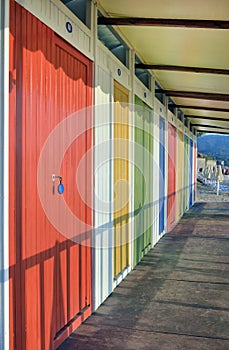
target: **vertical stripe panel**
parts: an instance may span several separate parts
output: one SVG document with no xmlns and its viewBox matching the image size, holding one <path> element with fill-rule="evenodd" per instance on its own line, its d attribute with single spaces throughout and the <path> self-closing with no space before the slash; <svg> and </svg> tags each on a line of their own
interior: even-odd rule
<svg viewBox="0 0 229 350">
<path fill-rule="evenodd" d="M 135 135 L 134 142 L 135 146 L 134 173 L 134 248 L 134 265 L 136 265 L 151 247 L 151 236 L 152 214 L 153 199 L 152 192 L 152 175 L 153 165 L 152 161 L 153 157 L 153 138 L 151 133 L 152 129 L 152 110 L 141 100 L 135 95 Z"/>
<path fill-rule="evenodd" d="M 0 147 L 1 151 L 0 156 L 0 272 L 0 334 L 0 349 L 9 349 L 9 253 L 8 255 L 9 249 L 9 215 L 8 211 L 9 205 L 9 131 L 9 120 L 8 116 L 9 100 L 8 92 L 11 85 L 9 87 L 9 0 L 1 2 L 0 11 L 0 40 L 1 44 L 0 61 L 0 122 Z M 10 83 L 12 83 L 12 74 L 10 74 Z"/>
<path fill-rule="evenodd" d="M 197 145 L 195 141 L 194 143 L 194 194 L 193 198 L 194 202 L 196 201 L 197 183 Z"/>
<path fill-rule="evenodd" d="M 184 160 L 184 137 L 182 132 L 178 130 L 177 133 L 177 191 L 176 195 L 177 199 L 177 218 L 176 220 L 178 221 L 182 215 L 183 211 L 182 194 L 183 184 Z"/>
<path fill-rule="evenodd" d="M 153 207 L 152 218 L 153 222 L 152 235 L 152 246 L 154 246 L 158 240 L 159 238 L 159 216 L 160 218 L 159 211 L 160 207 L 159 198 L 159 194 L 160 172 L 160 162 L 159 158 L 160 144 L 160 134 L 159 115 L 156 113 L 154 113 L 153 135 L 154 139 L 153 150 L 153 175 L 152 179 L 153 191 Z"/>
<path fill-rule="evenodd" d="M 128 160 L 129 153 L 128 149 L 129 131 L 129 108 L 128 104 L 129 100 L 129 93 L 125 88 L 115 81 L 114 84 L 114 223 L 115 227 L 114 240 L 114 278 L 130 264 L 129 259 L 130 252 L 129 235 L 130 233 L 128 229 L 129 217 L 129 194 L 128 190 L 129 170 Z"/>
<path fill-rule="evenodd" d="M 194 140 L 190 139 L 190 147 L 189 164 L 189 209 L 192 206 L 193 202 L 193 189 L 194 191 L 193 176 L 194 173 L 193 168 L 193 156 L 194 154 L 193 149 L 194 151 L 193 145 L 193 141 Z"/>
<path fill-rule="evenodd" d="M 159 182 L 159 204 L 160 208 L 159 217 L 159 234 L 160 234 L 164 231 L 165 227 L 165 121 L 163 117 L 160 117 L 160 122 L 159 120 L 160 128 L 160 135 L 159 156 L 160 169 Z"/>
<path fill-rule="evenodd" d="M 61 208 L 62 198 L 65 200 L 66 205 L 81 221 L 91 225 L 92 221 L 91 207 L 92 203 L 92 160 L 89 152 L 83 164 L 81 158 L 92 148 L 91 112 L 84 109 L 92 103 L 91 92 L 92 74 L 90 61 L 57 36 L 43 24 L 24 9 L 11 1 L 10 50 L 10 72 L 14 77 L 14 84 L 10 92 L 10 242 L 10 308 L 11 320 L 10 324 L 11 344 L 12 349 L 51 349 L 69 334 L 69 324 L 72 329 L 83 320 L 91 309 L 91 258 L 90 237 L 81 232 L 80 225 L 74 228 Z M 38 178 L 37 174 L 38 164 L 45 143 L 56 127 L 63 121 L 59 138 L 51 144 L 43 170 L 43 184 L 48 186 L 47 197 L 52 199 L 53 209 L 56 213 L 59 227 L 55 228 L 46 216 L 47 212 L 42 208 L 37 185 Z M 68 122 L 70 114 L 81 111 L 73 127 L 85 130 L 64 152 L 59 169 L 54 167 L 46 174 L 47 169 L 59 158 L 65 141 L 71 134 Z M 52 192 L 52 173 L 63 176 L 65 191 L 62 197 L 57 192 Z M 69 240 L 60 232 L 62 223 L 70 237 L 81 233 L 82 245 Z M 79 164 L 81 164 L 82 178 L 76 185 L 76 176 Z M 86 197 L 81 197 L 82 192 Z M 79 311 L 81 316 L 77 318 Z"/>
<path fill-rule="evenodd" d="M 167 229 L 170 230 L 175 223 L 176 217 L 176 128 L 168 122 L 168 192 L 167 213 Z"/>
<path fill-rule="evenodd" d="M 111 168 L 112 164 L 112 141 L 111 134 L 112 130 L 111 117 L 111 74 L 97 65 L 96 76 L 95 105 L 94 138 L 94 186 L 95 190 L 94 203 L 94 243 L 93 252 L 94 260 L 93 283 L 93 310 L 97 309 L 100 304 L 105 300 L 112 291 L 113 287 L 112 262 L 112 229 L 111 225 L 112 215 L 112 181 L 113 181 Z"/>
<path fill-rule="evenodd" d="M 184 178 L 183 197 L 183 205 L 184 213 L 187 209 L 188 210 L 189 192 L 189 139 L 185 134 L 184 136 Z"/>
</svg>

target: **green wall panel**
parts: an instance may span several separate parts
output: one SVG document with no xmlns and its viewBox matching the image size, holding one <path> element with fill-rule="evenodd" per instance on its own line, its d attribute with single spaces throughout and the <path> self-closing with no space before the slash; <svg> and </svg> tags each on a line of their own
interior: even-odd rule
<svg viewBox="0 0 229 350">
<path fill-rule="evenodd" d="M 149 250 L 151 247 L 151 238 L 152 214 L 152 190 L 153 192 L 152 184 L 153 162 L 153 139 L 152 135 L 153 119 L 152 110 L 142 100 L 135 96 L 135 128 L 134 132 L 135 150 L 134 184 L 134 213 L 135 217 L 134 224 L 134 264 L 135 266 Z"/>
</svg>

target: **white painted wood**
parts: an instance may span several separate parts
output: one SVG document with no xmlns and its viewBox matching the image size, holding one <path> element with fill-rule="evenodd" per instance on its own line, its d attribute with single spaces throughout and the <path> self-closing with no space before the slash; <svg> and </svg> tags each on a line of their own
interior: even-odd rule
<svg viewBox="0 0 229 350">
<path fill-rule="evenodd" d="M 131 71 L 117 58 L 98 40 L 97 40 L 96 44 L 98 48 L 98 61 L 97 63 L 105 69 L 109 70 L 114 80 L 115 80 L 129 90 L 132 90 L 132 86 Z"/>
<path fill-rule="evenodd" d="M 165 179 L 164 183 L 165 187 L 165 228 L 167 228 L 167 222 L 168 212 L 167 208 L 168 204 L 168 122 L 166 119 L 165 124 Z"/>
<path fill-rule="evenodd" d="M 126 67 L 108 50 L 109 57 L 108 62 L 108 66 L 113 78 L 122 85 L 129 90 L 131 90 L 131 75 L 129 69 Z"/>
<path fill-rule="evenodd" d="M 176 189 L 178 193 L 176 200 L 176 206 L 177 204 L 176 211 L 176 219 L 178 220 L 182 217 L 183 213 L 183 195 L 184 173 L 184 140 L 183 138 L 181 146 L 180 144 L 180 133 L 183 130 L 177 129 L 176 138 L 177 136 L 176 145 L 176 151 L 177 155 L 176 160 L 177 165 L 176 168 L 177 169 L 176 174 Z M 179 169 L 179 164 L 180 160 L 182 161 L 182 165 L 180 174 L 178 171 Z M 182 132 L 182 137 L 184 136 Z M 181 208 L 181 210 L 178 209 Z"/>
<path fill-rule="evenodd" d="M 8 94 L 9 90 L 9 1 L 6 0 L 1 3 L 0 10 L 0 45 L 1 49 L 0 54 L 0 92 L 0 150 L 1 148 L 0 157 L 0 349 L 9 349 L 9 262 L 8 249 L 9 229 L 8 224 L 9 220 L 8 216 L 9 194 L 8 195 L 9 177 L 9 126 L 8 122 L 9 116 L 8 104 L 9 96 Z"/>
<path fill-rule="evenodd" d="M 156 209 L 156 205 L 154 202 L 154 192 L 155 190 L 153 185 L 154 171 L 156 171 L 155 167 L 154 154 L 154 134 L 155 122 L 155 118 L 153 108 L 151 112 L 152 118 L 152 122 L 150 123 L 150 127 L 149 131 L 151 135 L 153 140 L 152 139 L 153 145 L 152 144 L 153 149 L 152 152 L 153 152 L 152 156 L 152 160 L 151 164 L 152 168 L 151 174 L 152 178 L 150 180 L 151 184 L 150 191 L 150 203 L 151 207 L 150 211 L 151 225 L 151 247 L 153 247 L 155 245 L 154 240 L 154 222 L 155 218 L 154 216 Z"/>
<path fill-rule="evenodd" d="M 158 139 L 158 143 L 160 146 L 160 117 L 163 117 L 165 121 L 165 173 L 164 184 L 165 202 L 164 200 L 165 210 L 164 214 L 165 220 L 165 228 L 167 224 L 166 220 L 167 216 L 167 170 L 166 172 L 167 166 L 167 155 L 168 157 L 167 150 L 167 110 L 165 105 L 163 104 L 155 97 L 154 100 L 154 108 L 155 116 L 157 116 L 158 116 L 158 126 L 159 130 Z M 159 236 L 159 210 L 158 212 L 158 230 L 156 238 L 156 243 L 165 233 L 165 229 Z M 153 177 L 158 177 L 158 182 L 157 186 L 159 191 L 159 180 L 160 172 L 159 153 L 159 149 L 158 152 L 158 174 Z M 158 193 L 158 200 L 159 198 L 159 192 Z M 156 121 L 156 117 L 155 117 L 155 121 Z"/>
<path fill-rule="evenodd" d="M 181 131 L 183 134 L 184 132 L 184 125 L 182 121 L 178 119 L 177 120 L 177 129 Z"/>
<path fill-rule="evenodd" d="M 93 266 L 93 309 L 96 310 L 101 303 L 106 299 L 113 289 L 113 272 L 112 226 L 111 222 L 112 218 L 112 199 L 113 195 L 112 162 L 112 115 L 111 111 L 112 107 L 112 96 L 111 85 L 113 80 L 109 72 L 98 65 L 96 68 L 94 122 L 94 228 L 94 242 L 93 255 L 94 259 Z"/>
<path fill-rule="evenodd" d="M 166 116 L 166 108 L 164 104 L 162 104 L 155 96 L 154 101 L 154 107 L 155 113 L 159 114 L 157 115 L 161 114 L 162 116 Z"/>
<path fill-rule="evenodd" d="M 134 147 L 135 132 L 134 123 L 135 113 L 134 106 L 135 98 L 133 88 L 130 92 L 130 109 L 129 116 L 130 120 L 129 125 L 130 123 L 129 134 L 129 174 L 130 192 L 131 190 L 130 197 L 130 201 L 129 206 L 131 215 L 130 226 L 130 250 L 129 248 L 130 253 L 129 260 L 131 265 L 131 269 L 135 268 L 134 267 L 134 222 L 133 218 L 134 212 L 134 179 L 135 181 L 134 172 L 134 156 L 135 158 Z M 134 85 L 134 81 L 135 53 L 132 49 L 130 52 L 130 70 L 131 84 L 132 88 Z"/>
<path fill-rule="evenodd" d="M 109 71 L 108 63 L 109 57 L 107 53 L 107 50 L 105 46 L 98 40 L 96 41 L 97 55 L 96 64 L 101 67 L 103 68 L 103 70 Z"/>
<path fill-rule="evenodd" d="M 196 179 L 197 173 L 197 143 L 196 138 L 194 142 L 194 143 L 196 151 L 196 152 L 195 154 L 194 152 L 194 170 L 196 174 L 196 177 L 194 173 L 194 186 L 196 186 L 197 178 Z M 193 205 L 196 202 L 197 194 L 196 192 L 196 197 L 194 193 L 193 201 Z M 197 187 L 195 187 L 196 191 L 197 191 Z M 195 155 L 196 154 L 196 156 Z"/>
<path fill-rule="evenodd" d="M 135 75 L 133 82 L 133 90 L 135 95 L 136 95 L 144 102 L 150 107 L 153 108 L 153 101 L 154 103 L 153 95 L 152 91 L 150 91 Z"/>
<path fill-rule="evenodd" d="M 17 2 L 41 21 L 56 32 L 59 35 L 89 58 L 93 60 L 93 32 L 76 17 L 60 0 L 14 0 Z M 73 32 L 69 33 L 66 28 L 66 22 L 70 22 L 72 26 L 72 31 Z M 92 10 L 93 12 L 93 5 Z"/>
<path fill-rule="evenodd" d="M 130 70 L 125 67 L 100 41 L 95 38 L 96 45 L 95 92 L 94 125 L 94 224 L 95 228 L 94 233 L 94 240 L 95 246 L 93 249 L 93 288 L 94 292 L 93 297 L 93 310 L 96 310 L 103 301 L 110 295 L 113 290 L 130 271 L 132 266 L 129 266 L 116 277 L 118 278 L 113 279 L 113 233 L 112 229 L 113 211 L 113 163 L 112 159 L 113 153 L 113 123 L 112 125 L 114 110 L 114 79 L 127 88 L 131 88 L 131 77 Z M 129 171 L 133 171 L 130 166 Z M 130 255 L 130 262 L 132 260 Z"/>
<path fill-rule="evenodd" d="M 113 289 L 115 289 L 122 281 L 130 272 L 131 271 L 131 267 L 129 266 L 122 271 L 114 278 L 113 283 Z"/>
<path fill-rule="evenodd" d="M 193 193 L 192 194 L 192 202 L 194 205 L 195 201 L 195 196 L 194 191 L 196 179 L 195 178 L 195 172 L 197 159 L 195 157 L 195 150 L 196 144 L 194 140 L 193 141 L 193 156 L 192 154 L 193 160 L 193 167 L 192 182 Z"/>
<path fill-rule="evenodd" d="M 189 131 L 188 127 L 184 126 L 184 134 L 189 137 L 190 137 L 190 129 Z"/>
<path fill-rule="evenodd" d="M 175 115 L 169 110 L 167 112 L 167 119 L 169 123 L 170 121 L 170 125 L 171 124 L 175 127 L 177 128 L 177 120 Z"/>
<path fill-rule="evenodd" d="M 189 207 L 189 191 L 190 179 L 189 175 L 190 167 L 190 142 L 189 135 L 189 131 L 186 127 L 186 134 L 188 137 L 188 143 L 187 152 L 185 153 L 185 157 L 187 157 L 188 171 L 188 178 L 186 180 L 186 184 L 185 182 L 186 189 L 185 189 L 187 193 L 186 203 L 185 204 L 188 211 Z"/>
<path fill-rule="evenodd" d="M 154 112 L 154 116 L 153 135 L 154 139 L 153 144 L 153 177 L 152 181 L 153 185 L 153 216 L 152 237 L 152 247 L 156 244 L 159 239 L 159 185 L 159 176 L 160 172 L 159 155 L 160 136 L 159 119 L 159 114 L 158 114 Z"/>
</svg>

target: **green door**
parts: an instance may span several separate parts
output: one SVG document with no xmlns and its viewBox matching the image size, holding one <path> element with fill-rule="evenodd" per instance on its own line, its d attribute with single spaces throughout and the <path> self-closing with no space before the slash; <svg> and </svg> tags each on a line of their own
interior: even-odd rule
<svg viewBox="0 0 229 350">
<path fill-rule="evenodd" d="M 134 263 L 134 267 L 151 248 L 151 237 L 152 215 L 153 208 L 152 205 L 152 181 L 153 159 L 153 144 L 152 129 L 153 125 L 152 118 L 153 118 L 152 111 L 145 103 L 136 96 L 135 97 L 135 130 L 134 134 L 135 148 L 134 184 Z"/>
</svg>

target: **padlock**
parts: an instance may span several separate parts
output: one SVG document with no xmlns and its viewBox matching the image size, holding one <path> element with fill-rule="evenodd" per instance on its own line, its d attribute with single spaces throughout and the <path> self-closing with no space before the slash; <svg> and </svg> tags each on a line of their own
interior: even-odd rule
<svg viewBox="0 0 229 350">
<path fill-rule="evenodd" d="M 58 186 L 58 192 L 59 194 L 63 194 L 64 190 L 64 185 L 62 183 L 62 178 L 60 178 L 60 182 Z"/>
</svg>

